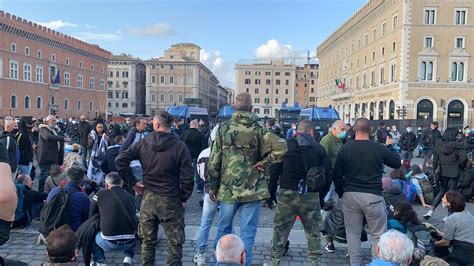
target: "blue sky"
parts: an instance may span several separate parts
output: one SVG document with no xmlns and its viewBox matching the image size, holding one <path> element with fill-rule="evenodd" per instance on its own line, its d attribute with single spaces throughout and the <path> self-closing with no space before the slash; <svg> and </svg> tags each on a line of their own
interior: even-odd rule
<svg viewBox="0 0 474 266">
<path fill-rule="evenodd" d="M 32 21 L 40 22 L 62 32 L 99 45 L 115 54 L 122 53 L 129 53 L 142 59 L 161 56 L 171 44 L 182 42 L 193 42 L 203 49 L 201 61 L 210 68 L 225 86 L 234 86 L 233 65 L 243 59 L 263 58 L 271 56 L 305 56 L 308 49 L 314 55 L 317 45 L 333 32 L 359 8 L 368 0 L 218 0 L 127 0 L 84 0 L 80 1 L 64 0 L 0 0 L 0 9 Z"/>
</svg>

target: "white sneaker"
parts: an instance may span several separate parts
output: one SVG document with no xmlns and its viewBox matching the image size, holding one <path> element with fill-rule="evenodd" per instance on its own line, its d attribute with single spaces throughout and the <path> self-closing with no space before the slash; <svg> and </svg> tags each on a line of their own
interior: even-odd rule
<svg viewBox="0 0 474 266">
<path fill-rule="evenodd" d="M 123 266 L 131 266 L 133 263 L 133 259 L 130 257 L 125 257 L 123 261 Z"/>
<path fill-rule="evenodd" d="M 201 254 L 197 253 L 197 255 L 196 253 L 193 259 L 194 263 L 196 263 L 198 266 L 205 265 L 206 261 L 206 257 L 205 254 Z"/>
<path fill-rule="evenodd" d="M 426 219 L 430 219 L 433 214 L 433 209 L 432 209 L 428 210 L 428 211 L 423 217 Z"/>
</svg>

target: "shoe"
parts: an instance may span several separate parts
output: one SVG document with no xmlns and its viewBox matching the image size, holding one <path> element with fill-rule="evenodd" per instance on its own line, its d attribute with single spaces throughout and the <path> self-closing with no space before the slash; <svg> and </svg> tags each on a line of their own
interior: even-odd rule
<svg viewBox="0 0 474 266">
<path fill-rule="evenodd" d="M 335 252 L 335 248 L 333 243 L 328 243 L 325 247 L 326 251 L 329 253 L 333 253 Z"/>
<path fill-rule="evenodd" d="M 203 190 L 197 190 L 197 193 L 203 193 Z"/>
<path fill-rule="evenodd" d="M 133 258 L 129 257 L 125 257 L 123 261 L 123 266 L 131 266 L 133 263 Z"/>
<path fill-rule="evenodd" d="M 433 209 L 429 209 L 431 210 L 427 210 L 429 211 L 423 216 L 425 220 L 426 218 L 427 220 L 430 219 L 433 214 Z"/>
<path fill-rule="evenodd" d="M 446 217 L 445 217 L 442 219 L 445 224 L 448 217 L 447 215 Z"/>
<path fill-rule="evenodd" d="M 206 259 L 205 254 L 201 254 L 197 253 L 198 254 L 195 254 L 193 259 L 194 263 L 195 263 L 199 266 L 200 265 L 205 265 L 206 263 Z"/>
</svg>

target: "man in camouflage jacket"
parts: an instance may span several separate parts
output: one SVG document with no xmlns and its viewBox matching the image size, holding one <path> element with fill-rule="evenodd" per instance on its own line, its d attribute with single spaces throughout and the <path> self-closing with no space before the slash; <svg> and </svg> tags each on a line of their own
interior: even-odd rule
<svg viewBox="0 0 474 266">
<path fill-rule="evenodd" d="M 268 185 L 268 178 L 264 173 L 264 168 L 272 163 L 279 162 L 288 149 L 285 141 L 258 125 L 256 115 L 252 113 L 251 98 L 249 94 L 244 93 L 237 95 L 235 107 L 236 111 L 230 120 L 225 122 L 220 126 L 211 150 L 208 169 L 210 184 L 210 190 L 209 195 L 211 199 L 220 201 L 220 207 L 218 229 L 214 247 L 222 235 L 231 234 L 234 216 L 240 208 L 240 221 L 241 237 L 245 245 L 247 257 L 245 265 L 250 265 L 252 258 L 252 250 L 256 234 L 260 209 L 260 200 L 269 198 Z"/>
</svg>

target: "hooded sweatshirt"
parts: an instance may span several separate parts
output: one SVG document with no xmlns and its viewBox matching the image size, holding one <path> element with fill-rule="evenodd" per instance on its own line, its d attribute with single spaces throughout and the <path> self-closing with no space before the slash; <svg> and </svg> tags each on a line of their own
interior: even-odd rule
<svg viewBox="0 0 474 266">
<path fill-rule="evenodd" d="M 122 177 L 129 177 L 128 182 L 130 186 L 134 186 L 137 181 L 133 176 L 128 173 L 129 165 L 132 160 L 139 160 L 142 166 L 144 174 L 143 183 L 146 189 L 154 193 L 164 197 L 180 197 L 182 202 L 186 202 L 191 195 L 194 187 L 193 178 L 194 173 L 190 154 L 185 144 L 171 133 L 163 132 L 154 132 L 148 137 L 132 145 L 126 150 L 121 152 L 116 158 L 115 163 L 118 171 Z"/>
<path fill-rule="evenodd" d="M 465 152 L 463 143 L 456 142 L 456 137 L 458 133 L 456 129 L 447 129 L 443 136 L 443 142 L 439 142 L 435 147 L 433 154 L 433 169 L 438 170 L 440 175 L 441 176 L 449 178 L 460 178 L 462 171 L 466 166 L 468 160 L 466 152 Z"/>
</svg>

